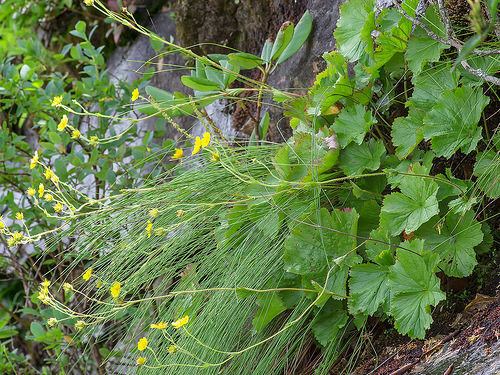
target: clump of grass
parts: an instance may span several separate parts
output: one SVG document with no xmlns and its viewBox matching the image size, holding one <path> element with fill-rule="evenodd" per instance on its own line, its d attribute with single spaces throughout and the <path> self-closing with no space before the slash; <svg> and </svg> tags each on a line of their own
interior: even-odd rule
<svg viewBox="0 0 500 375">
<path fill-rule="evenodd" d="M 148 360 L 142 367 L 146 373 L 196 373 L 201 367 L 210 373 L 256 368 L 261 373 L 279 373 L 298 366 L 297 353 L 311 345 L 312 337 L 307 334 L 315 298 L 306 298 L 306 292 L 318 292 L 300 287 L 280 289 L 285 274 L 281 257 L 283 241 L 309 207 L 320 204 L 320 189 L 312 182 L 303 186 L 280 180 L 271 173 L 273 158 L 279 146 L 270 144 L 265 146 L 238 148 L 219 147 L 220 161 L 210 161 L 207 153 L 195 164 L 182 172 L 182 163 L 174 176 L 166 175 L 142 188 L 129 190 L 75 220 L 60 236 L 74 238 L 67 253 L 74 260 L 65 277 L 83 262 L 93 269 L 91 280 L 73 283 L 81 305 L 70 308 L 55 302 L 59 309 L 70 317 L 85 321 L 85 332 L 94 332 L 100 342 L 118 342 L 126 345 L 125 353 L 131 364 L 140 354 Z M 276 319 L 264 330 L 256 332 L 252 320 L 264 315 L 271 306 L 269 298 L 276 293 L 287 293 L 298 300 L 296 307 Z M 151 329 L 150 324 L 174 321 L 184 316 L 189 316 L 189 323 L 180 329 Z M 146 353 L 139 353 L 135 347 L 139 337 L 147 337 L 149 344 Z M 115 282 L 120 282 L 120 292 L 117 298 L 110 297 L 110 288 Z"/>
</svg>

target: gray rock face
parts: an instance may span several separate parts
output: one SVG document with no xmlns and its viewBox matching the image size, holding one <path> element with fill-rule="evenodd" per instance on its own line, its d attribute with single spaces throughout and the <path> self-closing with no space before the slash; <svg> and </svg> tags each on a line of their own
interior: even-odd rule
<svg viewBox="0 0 500 375">
<path fill-rule="evenodd" d="M 166 39 L 174 38 L 177 43 L 188 45 L 204 42 L 227 42 L 228 46 L 259 54 L 263 42 L 267 37 L 274 36 L 282 22 L 288 19 L 298 20 L 306 8 L 310 11 L 314 20 L 313 31 L 308 41 L 298 53 L 276 69 L 268 82 L 277 88 L 293 90 L 303 90 L 312 84 L 315 76 L 323 67 L 322 54 L 334 48 L 333 32 L 339 13 L 340 0 L 268 0 L 251 4 L 246 1 L 236 2 L 232 0 L 225 9 L 223 4 L 229 0 L 214 0 L 191 7 L 186 1 L 178 0 L 175 6 L 177 26 L 169 13 L 161 13 L 154 17 L 150 28 Z M 132 80 L 139 77 L 139 72 L 144 69 L 143 63 L 154 57 L 155 53 L 146 37 L 141 36 L 128 47 L 120 47 L 112 55 L 108 64 L 109 70 L 116 79 Z M 220 128 L 229 140 L 246 135 L 239 131 L 243 124 L 236 124 L 227 103 L 217 102 L 207 107 L 207 112 Z M 177 91 L 188 92 L 180 82 L 180 75 L 187 74 L 185 70 L 162 71 L 158 68 L 151 85 L 171 92 Z M 271 110 L 272 124 L 279 124 L 279 129 L 272 127 L 270 136 L 274 140 L 282 140 L 290 135 L 288 125 L 281 120 L 282 114 Z M 167 70 L 170 64 L 184 66 L 183 58 L 174 54 L 169 54 L 153 60 L 155 66 Z M 192 129 L 193 134 L 198 134 L 203 131 L 203 125 L 196 119 L 182 119 L 179 124 L 186 129 Z M 227 16 L 235 17 L 238 22 L 225 23 L 221 21 L 221 14 L 226 8 L 228 12 Z M 152 119 L 143 122 L 144 129 L 151 129 L 156 120 Z M 175 138 L 177 134 L 173 129 L 167 133 L 168 137 Z M 177 29 L 181 30 L 181 40 L 176 40 Z M 206 11 L 209 6 L 214 6 L 217 11 Z"/>
<path fill-rule="evenodd" d="M 497 340 L 492 346 L 484 343 L 477 343 L 473 345 L 465 350 L 457 349 L 452 349 L 450 345 L 445 345 L 442 350 L 425 361 L 416 366 L 411 372 L 411 374 L 432 375 L 443 375 L 450 367 L 453 374 L 495 375 L 500 373 L 500 344 Z"/>
<path fill-rule="evenodd" d="M 148 38 L 144 36 L 139 36 L 132 44 L 127 47 L 120 47 L 115 50 L 108 60 L 108 71 L 116 82 L 120 80 L 132 81 L 139 78 L 146 69 L 145 63 L 150 61 L 155 70 L 151 85 L 171 92 L 178 91 L 187 92 L 186 88 L 180 81 L 180 77 L 186 73 L 186 70 L 179 70 L 178 67 L 186 65 L 183 58 L 177 54 L 173 53 L 164 54 L 159 57 L 152 47 Z M 148 27 L 166 40 L 175 39 L 176 32 L 175 23 L 170 13 L 165 12 L 154 16 L 152 24 Z M 152 129 L 157 119 L 152 118 L 141 122 L 141 130 L 148 130 Z M 183 128 L 189 128 L 195 121 L 191 119 L 184 119 L 180 121 Z M 174 138 L 178 135 L 172 127 L 171 131 L 167 131 L 167 138 Z M 127 128 L 128 124 L 122 124 L 123 128 Z"/>
<path fill-rule="evenodd" d="M 322 57 L 323 53 L 333 50 L 335 45 L 333 37 L 333 32 L 339 17 L 339 7 L 342 1 L 336 0 L 308 0 L 306 6 L 312 15 L 314 22 L 312 32 L 307 42 L 298 53 L 278 67 L 271 78 L 270 83 L 279 88 L 289 88 L 296 89 L 307 88 L 313 83 L 315 76 L 323 67 L 323 61 Z"/>
</svg>

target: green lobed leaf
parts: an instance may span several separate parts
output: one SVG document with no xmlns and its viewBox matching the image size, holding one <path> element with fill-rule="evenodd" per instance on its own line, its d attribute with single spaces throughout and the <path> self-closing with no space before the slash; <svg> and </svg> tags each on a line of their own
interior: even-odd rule
<svg viewBox="0 0 500 375">
<path fill-rule="evenodd" d="M 350 0 L 341 5 L 340 10 L 340 17 L 335 28 L 334 35 L 339 52 L 350 61 L 356 61 L 370 54 L 373 48 L 373 43 L 371 33 L 375 28 L 374 19 L 374 11 L 373 13 L 374 4 L 374 0 Z"/>
<path fill-rule="evenodd" d="M 402 246 L 410 250 L 398 249 L 396 264 L 390 267 L 389 276 L 389 287 L 391 292 L 390 313 L 395 319 L 395 326 L 399 333 L 406 334 L 412 338 L 424 339 L 426 331 L 433 321 L 430 312 L 430 307 L 435 306 L 446 297 L 440 288 L 440 282 L 435 273 L 439 258 L 437 254 L 423 250 L 424 240 L 415 240 L 411 242 L 404 242 Z"/>
<path fill-rule="evenodd" d="M 389 296 L 389 292 L 388 277 L 389 267 L 370 263 L 360 264 L 352 266 L 350 273 L 349 286 L 350 293 L 348 302 L 349 312 L 352 314 L 362 314 L 373 315 Z"/>
<path fill-rule="evenodd" d="M 483 233 L 481 229 L 481 223 L 474 219 L 474 211 L 469 211 L 462 215 L 448 213 L 443 225 L 438 224 L 433 227 L 436 232 L 431 231 L 430 229 L 419 231 L 418 235 L 426 240 L 427 246 L 431 247 L 433 251 L 439 254 L 441 261 L 439 265 L 448 276 L 457 277 L 465 277 L 470 275 L 477 263 L 474 247 L 480 244 L 483 240 Z"/>
<path fill-rule="evenodd" d="M 414 85 L 414 90 L 412 96 L 408 102 L 407 105 L 411 107 L 417 107 L 421 110 L 425 111 L 431 108 L 440 100 L 443 93 L 447 90 L 451 90 L 456 88 L 458 83 L 458 74 L 456 71 L 452 71 L 450 63 L 443 63 L 423 71 L 417 76 L 412 78 L 412 82 Z"/>
<path fill-rule="evenodd" d="M 441 53 L 443 50 L 449 47 L 429 37 L 426 31 L 417 25 L 414 33 L 410 37 L 405 55 L 406 59 L 408 62 L 408 66 L 415 76 L 421 73 L 424 66 L 429 62 L 434 62 L 439 61 Z M 427 8 L 425 15 L 421 20 L 427 27 L 429 29 L 437 35 L 444 38 L 445 36 L 444 25 L 441 20 L 435 4 Z"/>
<path fill-rule="evenodd" d="M 259 307 L 252 321 L 253 326 L 256 331 L 260 332 L 277 316 L 281 313 L 287 309 L 278 294 L 274 293 L 266 294 L 260 294 L 257 298 L 257 303 Z"/>
<path fill-rule="evenodd" d="M 407 117 L 400 117 L 395 119 L 392 126 L 391 134 L 393 143 L 396 147 L 396 156 L 401 160 L 406 158 L 418 145 L 424 138 L 423 131 L 423 122 L 424 112 L 411 108 Z"/>
<path fill-rule="evenodd" d="M 355 253 L 356 243 L 357 223 L 359 216 L 355 210 L 347 211 L 347 212 L 336 209 L 330 214 L 326 208 L 322 208 L 319 212 L 315 210 L 300 224 L 294 227 L 285 241 L 283 258 L 285 271 L 302 275 L 313 274 L 321 272 L 334 262 L 339 266 L 349 266 L 358 262 L 360 257 Z"/>
<path fill-rule="evenodd" d="M 382 156 L 385 155 L 385 148 L 383 143 L 379 140 L 370 139 L 370 140 L 359 145 L 357 144 L 350 144 L 341 152 L 339 165 L 346 175 L 357 175 L 362 173 L 366 170 L 373 171 L 377 170 L 380 166 Z"/>
<path fill-rule="evenodd" d="M 476 182 L 479 189 L 488 197 L 492 199 L 496 199 L 500 197 L 500 154 L 492 150 L 489 150 L 484 152 L 479 152 L 476 157 L 476 162 L 474 167 L 473 174 L 478 178 Z"/>
<path fill-rule="evenodd" d="M 459 149 L 466 154 L 470 153 L 476 148 L 477 144 L 482 137 L 481 132 L 481 128 L 477 126 L 483 110 L 489 102 L 489 98 L 482 94 L 481 90 L 464 86 L 444 93 L 440 101 L 433 106 L 431 110 L 424 119 L 424 135 L 426 139 L 431 139 L 433 149 L 437 156 L 451 157 Z"/>
<path fill-rule="evenodd" d="M 340 301 L 329 300 L 321 309 L 314 319 L 311 328 L 316 339 L 322 346 L 326 346 L 330 343 L 338 339 L 340 331 L 348 322 L 348 316 L 343 305 Z"/>
<path fill-rule="evenodd" d="M 353 142 L 360 144 L 362 143 L 365 136 L 375 122 L 371 112 L 366 110 L 365 106 L 357 103 L 356 105 L 347 107 L 343 109 L 332 126 L 337 136 L 337 140 L 342 148 Z"/>
<path fill-rule="evenodd" d="M 389 234 L 387 229 L 380 227 L 375 229 L 370 232 L 369 238 L 376 241 L 367 241 L 365 245 L 365 251 L 368 258 L 372 261 L 380 265 L 391 265 L 394 263 L 393 256 L 394 249 L 399 245 L 399 241 L 397 237 L 391 237 Z"/>
<path fill-rule="evenodd" d="M 401 192 L 394 192 L 384 198 L 383 204 L 380 217 L 380 226 L 388 230 L 391 235 L 399 235 L 403 230 L 407 233 L 413 232 L 435 215 L 439 213 L 438 201 L 436 197 L 438 190 L 438 186 L 434 181 L 421 177 L 405 176 L 401 179 L 400 186 Z"/>
</svg>

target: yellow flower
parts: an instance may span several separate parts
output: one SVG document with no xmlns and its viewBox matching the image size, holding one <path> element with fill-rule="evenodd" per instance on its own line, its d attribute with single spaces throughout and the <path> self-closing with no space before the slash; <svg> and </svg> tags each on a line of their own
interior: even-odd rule
<svg viewBox="0 0 500 375">
<path fill-rule="evenodd" d="M 41 289 L 38 293 L 38 297 L 39 301 L 43 303 L 44 304 L 48 305 L 50 302 L 50 298 L 48 294 L 48 290 L 46 289 Z"/>
<path fill-rule="evenodd" d="M 37 152 L 36 150 L 33 156 L 30 160 L 30 169 L 34 169 L 36 166 L 39 160 L 38 150 Z"/>
<path fill-rule="evenodd" d="M 63 130 L 67 127 L 68 121 L 68 117 L 65 115 L 64 114 L 57 127 L 58 132 L 59 131 L 65 131 Z"/>
<path fill-rule="evenodd" d="M 153 329 L 157 329 L 162 330 L 167 328 L 167 323 L 163 322 L 158 322 L 160 323 L 155 323 L 150 325 L 150 328 Z"/>
<path fill-rule="evenodd" d="M 188 323 L 189 321 L 189 317 L 190 316 L 186 315 L 185 316 L 171 323 L 173 327 L 177 329 L 182 327 Z"/>
<path fill-rule="evenodd" d="M 99 138 L 96 136 L 91 136 L 89 140 L 89 144 L 93 146 L 97 146 L 98 142 L 99 142 Z"/>
<path fill-rule="evenodd" d="M 175 159 L 179 159 L 183 157 L 183 150 L 179 148 L 176 148 L 174 153 L 172 157 L 172 159 L 177 160 Z"/>
<path fill-rule="evenodd" d="M 148 220 L 145 230 L 147 234 L 147 237 L 150 238 L 152 233 L 153 227 L 153 223 L 149 220 Z"/>
<path fill-rule="evenodd" d="M 41 199 L 43 195 L 45 190 L 44 187 L 45 186 L 41 183 L 40 183 L 38 188 L 38 192 Z"/>
<path fill-rule="evenodd" d="M 63 204 L 61 202 L 57 202 L 53 207 L 54 211 L 57 213 L 59 213 L 63 211 Z"/>
<path fill-rule="evenodd" d="M 8 238 L 7 243 L 9 247 L 13 246 L 17 244 L 22 241 L 24 237 L 22 233 L 18 232 L 13 232 L 15 233 L 12 233 L 10 238 Z"/>
<path fill-rule="evenodd" d="M 28 188 L 26 192 L 29 195 L 27 196 L 34 197 L 36 193 L 36 191 L 33 187 L 29 187 L 31 188 Z"/>
<path fill-rule="evenodd" d="M 91 268 L 89 268 L 83 273 L 82 278 L 85 281 L 89 281 L 92 275 L 93 269 Z"/>
<path fill-rule="evenodd" d="M 43 279 L 45 280 L 41 283 L 41 287 L 45 289 L 46 289 L 51 285 L 51 281 L 47 279 Z"/>
<path fill-rule="evenodd" d="M 50 318 L 47 320 L 47 324 L 50 328 L 51 327 L 55 326 L 58 322 L 59 321 L 55 318 Z"/>
<path fill-rule="evenodd" d="M 113 298 L 116 299 L 119 297 L 121 289 L 121 283 L 116 281 L 111 285 L 110 292 Z"/>
<path fill-rule="evenodd" d="M 138 88 L 135 88 L 132 93 L 131 100 L 133 102 L 135 102 L 139 97 L 139 92 Z"/>
<path fill-rule="evenodd" d="M 176 216 L 180 218 L 181 217 L 185 214 L 185 211 L 181 209 L 180 209 L 176 211 Z"/>
<path fill-rule="evenodd" d="M 172 354 L 176 352 L 177 351 L 177 347 L 174 345 L 170 345 L 167 350 L 168 352 L 168 353 Z"/>
<path fill-rule="evenodd" d="M 79 139 L 81 137 L 81 133 L 78 129 L 74 129 L 71 134 L 71 138 L 74 139 Z"/>
<path fill-rule="evenodd" d="M 59 107 L 62 103 L 63 97 L 61 96 L 57 96 L 55 97 L 54 97 L 51 103 L 51 105 L 55 107 Z"/>
<path fill-rule="evenodd" d="M 84 4 L 87 6 L 92 6 L 94 4 L 94 0 L 84 0 Z"/>
<path fill-rule="evenodd" d="M 46 193 L 43 198 L 45 199 L 45 201 L 49 202 L 53 200 L 53 196 L 51 194 L 47 193 Z"/>
<path fill-rule="evenodd" d="M 64 283 L 63 285 L 63 289 L 67 292 L 74 290 L 73 286 L 71 285 L 73 284 L 68 283 Z"/>
<path fill-rule="evenodd" d="M 156 208 L 150 209 L 148 213 L 150 217 L 154 219 L 155 218 L 157 218 L 159 214 L 159 210 Z"/>
<path fill-rule="evenodd" d="M 143 351 L 147 348 L 148 344 L 148 342 L 147 338 L 143 337 L 141 338 L 140 338 L 137 344 L 137 347 L 139 351 Z"/>
<path fill-rule="evenodd" d="M 0 231 L 4 229 L 5 228 L 5 224 L 3 220 L 2 216 L 0 216 Z"/>
<path fill-rule="evenodd" d="M 51 169 L 47 168 L 46 168 L 44 172 L 44 175 L 47 180 L 50 180 L 54 174 L 54 173 Z"/>
<path fill-rule="evenodd" d="M 136 364 L 140 366 L 145 364 L 146 360 L 146 358 L 144 357 L 138 357 L 136 361 Z"/>
<path fill-rule="evenodd" d="M 220 154 L 217 152 L 212 152 L 211 157 L 211 161 L 216 162 L 220 160 Z"/>
<path fill-rule="evenodd" d="M 17 220 L 23 220 L 24 218 L 24 216 L 22 212 L 17 212 L 15 216 Z"/>
<path fill-rule="evenodd" d="M 59 177 L 57 175 L 53 174 L 51 177 L 51 180 L 56 186 L 59 182 Z"/>
<path fill-rule="evenodd" d="M 199 136 L 198 135 L 195 139 L 195 143 L 193 147 L 192 154 L 193 155 L 197 154 L 201 149 L 202 147 L 202 142 Z"/>
<path fill-rule="evenodd" d="M 78 331 L 83 329 L 84 328 L 86 324 L 85 321 L 81 320 L 79 320 L 75 323 L 75 327 Z"/>
<path fill-rule="evenodd" d="M 206 132 L 205 132 L 201 140 L 201 145 L 203 148 L 208 146 L 210 142 L 210 137 L 211 139 L 210 133 Z"/>
</svg>

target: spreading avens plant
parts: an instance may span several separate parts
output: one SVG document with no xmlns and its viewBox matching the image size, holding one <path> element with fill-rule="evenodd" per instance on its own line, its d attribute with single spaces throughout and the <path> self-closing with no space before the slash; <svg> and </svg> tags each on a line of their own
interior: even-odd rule
<svg viewBox="0 0 500 375">
<path fill-rule="evenodd" d="M 488 252 L 491 242 L 488 204 L 498 198 L 499 142 L 497 127 L 490 127 L 483 113 L 492 101 L 498 101 L 493 74 L 500 69 L 499 56 L 489 52 L 499 45 L 490 23 L 478 30 L 481 42 L 461 44 L 438 5 L 431 4 L 422 12 L 414 0 L 406 0 L 397 8 L 375 9 L 374 0 L 352 0 L 344 3 L 335 33 L 336 49 L 323 55 L 326 66 L 304 96 L 269 86 L 268 79 L 277 66 L 295 54 L 308 39 L 313 19 L 307 11 L 297 25 L 285 23 L 273 40 L 266 41 L 261 56 L 240 52 L 202 56 L 165 40 L 138 24 L 127 10 L 115 13 L 96 0 L 87 2 L 108 17 L 166 45 L 168 53 L 181 53 L 192 65 L 181 81 L 193 94 L 170 93 L 151 86 L 130 93 L 144 115 L 164 118 L 182 134 L 176 148 L 161 148 L 149 161 L 175 160 L 175 167 L 143 181 L 142 186 L 122 189 L 100 199 L 90 199 L 34 156 L 35 169 L 44 174 L 62 206 L 56 216 L 62 224 L 46 238 L 48 251 L 66 240 L 65 254 L 72 260 L 64 275 L 41 284 L 37 299 L 55 311 L 49 325 L 70 326 L 82 341 L 92 336 L 96 342 L 115 344 L 108 357 L 122 357 L 119 367 L 138 366 L 140 373 L 247 373 L 266 374 L 297 373 L 304 363 L 303 353 L 315 347 L 322 349 L 312 362 L 318 374 L 326 374 L 349 341 L 368 326 L 368 316 L 391 322 L 400 334 L 422 339 L 432 323 L 432 311 L 446 296 L 439 278 L 471 276 L 477 263 L 476 251 Z M 228 140 L 204 109 L 219 99 L 256 103 L 254 130 L 248 142 Z M 52 101 L 66 116 L 132 123 L 141 121 L 123 113 L 108 115 L 63 96 Z M 268 100 L 287 117 L 294 135 L 283 144 L 265 141 L 270 122 Z M 474 178 L 458 178 L 451 169 L 437 170 L 432 162 L 459 154 L 475 157 Z M 206 129 L 202 136 L 193 136 L 178 124 L 177 117 L 196 116 Z M 118 141 L 129 131 L 128 127 L 123 133 L 96 139 L 82 132 L 78 136 L 86 146 Z M 32 242 L 41 237 L 3 229 L 12 242 Z M 495 22 L 497 7 L 489 4 L 490 22 Z M 260 70 L 259 79 L 250 78 L 246 70 Z M 87 268 L 78 278 L 71 271 L 83 265 Z"/>
</svg>

